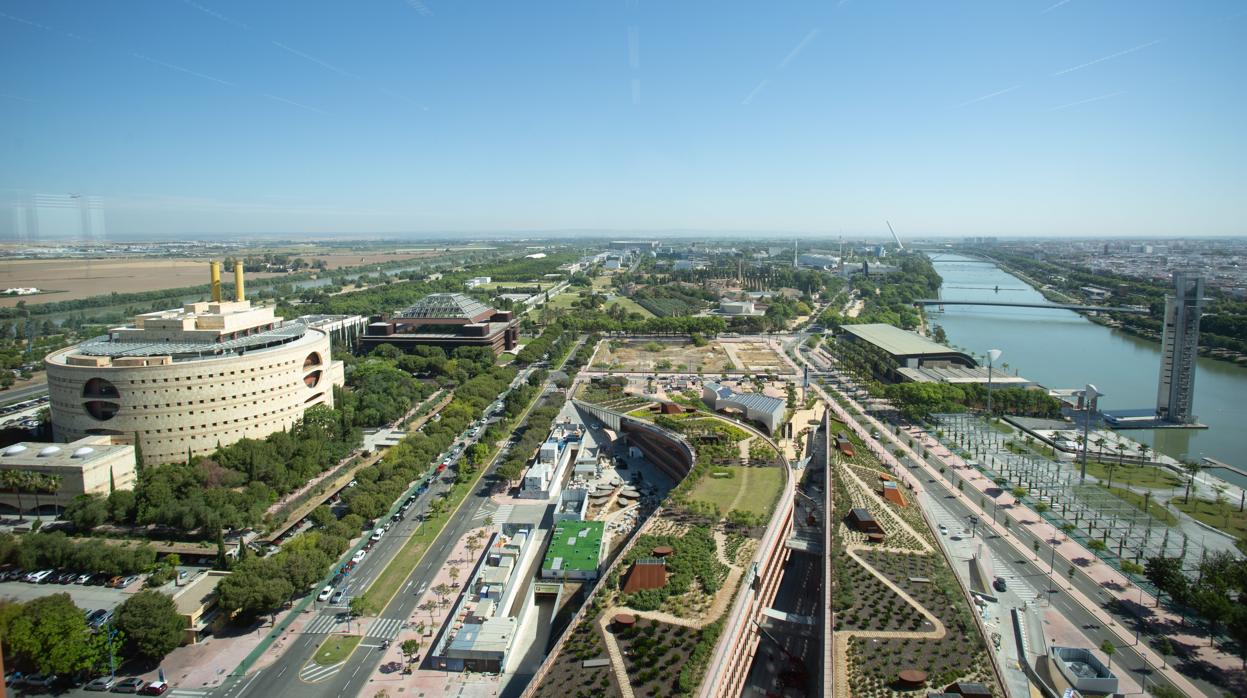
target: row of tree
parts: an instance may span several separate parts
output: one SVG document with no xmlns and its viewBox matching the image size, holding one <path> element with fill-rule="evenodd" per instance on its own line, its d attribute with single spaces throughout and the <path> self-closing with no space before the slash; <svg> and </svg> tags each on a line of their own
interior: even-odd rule
<svg viewBox="0 0 1247 698">
<path fill-rule="evenodd" d="M 1192 575 L 1183 571 L 1181 558 L 1158 557 L 1148 559 L 1144 568 L 1144 574 L 1159 590 L 1158 598 L 1166 596 L 1181 609 L 1190 609 L 1207 624 L 1213 637 L 1224 628 L 1235 642 L 1240 656 L 1247 667 L 1247 560 L 1226 551 L 1216 551 L 1204 557 Z"/>
<path fill-rule="evenodd" d="M 102 545 L 94 541 L 77 540 L 70 538 L 62 531 L 49 532 L 35 532 L 18 536 L 0 532 L 0 564 L 12 564 L 24 570 L 58 569 L 73 570 L 82 573 L 102 573 L 113 576 L 135 574 L 149 570 L 156 561 L 156 551 L 147 544 Z"/>
</svg>

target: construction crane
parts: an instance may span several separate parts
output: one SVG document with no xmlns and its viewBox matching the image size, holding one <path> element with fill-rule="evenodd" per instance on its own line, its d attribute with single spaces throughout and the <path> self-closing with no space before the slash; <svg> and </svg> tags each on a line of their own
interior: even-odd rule
<svg viewBox="0 0 1247 698">
<path fill-rule="evenodd" d="M 895 232 L 890 223 L 890 222 L 885 220 L 885 224 L 886 223 L 900 251 L 905 249 L 899 237 Z"/>
</svg>

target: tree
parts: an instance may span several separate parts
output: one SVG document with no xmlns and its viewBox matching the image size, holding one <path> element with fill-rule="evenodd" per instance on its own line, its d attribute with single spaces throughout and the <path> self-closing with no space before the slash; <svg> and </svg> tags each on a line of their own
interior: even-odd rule
<svg viewBox="0 0 1247 698">
<path fill-rule="evenodd" d="M 438 596 L 440 605 L 446 605 L 446 599 L 444 598 L 453 593 L 453 588 L 444 583 L 431 587 L 431 591 L 437 596 Z"/>
<path fill-rule="evenodd" d="M 417 639 L 409 639 L 402 642 L 400 646 L 401 651 L 408 662 L 412 661 L 419 652 L 421 645 L 420 641 Z"/>
<path fill-rule="evenodd" d="M 290 598 L 293 592 L 293 585 L 284 577 L 280 564 L 273 558 L 256 558 L 252 557 L 236 566 L 232 574 L 222 579 L 218 586 L 219 603 L 226 614 L 237 613 L 237 619 L 244 623 L 252 621 L 261 614 L 273 611 Z"/>
<path fill-rule="evenodd" d="M 40 673 L 66 675 L 94 669 L 101 661 L 107 658 L 106 641 L 102 634 L 93 634 L 89 630 L 82 610 L 75 606 L 68 594 L 62 593 L 37 598 L 22 606 L 20 613 L 9 622 L 4 640 L 9 651 L 23 663 L 32 666 Z"/>
<path fill-rule="evenodd" d="M 351 598 L 349 605 L 351 614 L 356 617 L 362 617 L 371 615 L 376 613 L 376 605 L 367 593 L 364 593 Z"/>
<path fill-rule="evenodd" d="M 1195 481 L 1197 475 L 1203 469 L 1203 465 L 1196 461 L 1183 461 L 1182 466 L 1183 470 L 1187 473 L 1188 477 L 1184 499 L 1184 503 L 1189 503 L 1190 492 L 1192 485 Z"/>
<path fill-rule="evenodd" d="M 1157 600 L 1158 606 L 1162 596 L 1166 594 L 1172 599 L 1180 601 L 1185 597 L 1189 582 L 1187 578 L 1182 571 L 1182 560 L 1178 557 L 1154 557 L 1148 559 L 1145 565 L 1144 572 L 1145 577 L 1158 589 Z"/>
<path fill-rule="evenodd" d="M 15 470 L 5 470 L 0 473 L 0 480 L 6 489 L 15 494 L 18 502 L 18 513 L 20 521 L 25 521 L 24 515 L 25 511 L 21 498 L 21 494 L 25 486 L 26 476 L 25 471 Z"/>
<path fill-rule="evenodd" d="M 457 586 L 457 580 L 460 575 L 460 571 L 457 566 L 453 566 L 448 569 L 448 573 L 452 581 L 452 585 Z"/>
<path fill-rule="evenodd" d="M 186 625 L 171 597 L 155 590 L 142 590 L 128 599 L 118 608 L 114 621 L 115 625 L 124 632 L 129 648 L 140 656 L 154 662 L 158 661 L 181 644 L 185 635 Z"/>
<path fill-rule="evenodd" d="M 1104 652 L 1108 661 L 1106 667 L 1111 673 L 1111 665 L 1112 657 L 1116 652 L 1116 648 L 1112 641 L 1105 639 L 1100 646 L 1100 650 Z"/>
</svg>

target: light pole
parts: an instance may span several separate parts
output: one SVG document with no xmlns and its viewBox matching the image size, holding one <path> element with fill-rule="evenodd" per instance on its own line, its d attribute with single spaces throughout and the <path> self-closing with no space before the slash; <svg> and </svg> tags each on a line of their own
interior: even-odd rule
<svg viewBox="0 0 1247 698">
<path fill-rule="evenodd" d="M 987 352 L 988 366 L 989 371 L 988 376 L 987 401 L 987 407 L 988 417 L 990 418 L 993 412 L 992 407 L 993 371 L 994 362 L 998 360 L 1002 354 L 1002 351 L 998 349 L 991 349 Z"/>
<path fill-rule="evenodd" d="M 1084 423 L 1081 466 L 1080 482 L 1085 482 L 1087 471 L 1087 457 L 1089 449 L 1089 428 L 1093 411 L 1092 406 L 1096 398 L 1102 395 L 1093 384 L 1086 384 L 1084 396 Z"/>
</svg>

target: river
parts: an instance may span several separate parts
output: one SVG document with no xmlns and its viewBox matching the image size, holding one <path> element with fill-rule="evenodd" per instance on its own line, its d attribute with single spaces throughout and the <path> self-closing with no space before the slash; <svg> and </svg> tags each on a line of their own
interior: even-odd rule
<svg viewBox="0 0 1247 698">
<path fill-rule="evenodd" d="M 1029 308 L 947 306 L 944 311 L 929 307 L 929 323 L 943 326 L 950 344 L 982 357 L 991 348 L 1003 350 L 999 364 L 1007 364 L 1009 373 L 1016 372 L 1049 388 L 1077 388 L 1091 382 L 1102 392 L 1101 409 L 1150 408 L 1156 405 L 1160 360 L 1160 345 L 1092 322 L 1072 311 Z M 1199 358 L 1195 381 L 1195 415 L 1208 429 L 1129 430 L 1126 434 L 1172 457 L 1196 459 L 1207 456 L 1247 470 L 1247 369 L 1226 362 Z M 952 254 L 934 253 L 934 266 L 943 278 L 942 299 L 1047 302 L 1036 289 L 994 265 Z"/>
</svg>

